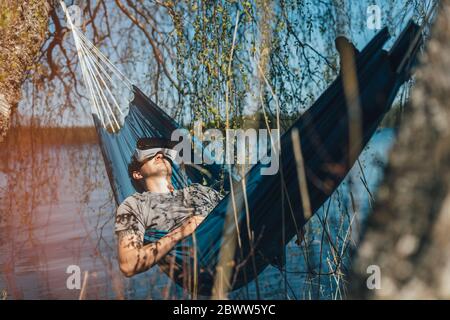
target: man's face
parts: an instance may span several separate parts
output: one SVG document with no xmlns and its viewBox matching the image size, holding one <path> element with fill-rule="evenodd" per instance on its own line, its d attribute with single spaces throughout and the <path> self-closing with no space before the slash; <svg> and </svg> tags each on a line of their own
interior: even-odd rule
<svg viewBox="0 0 450 320">
<path fill-rule="evenodd" d="M 170 161 L 164 156 L 162 152 L 158 152 L 154 157 L 149 160 L 146 160 L 139 171 L 142 178 L 155 177 L 170 177 L 172 174 L 172 167 Z"/>
</svg>

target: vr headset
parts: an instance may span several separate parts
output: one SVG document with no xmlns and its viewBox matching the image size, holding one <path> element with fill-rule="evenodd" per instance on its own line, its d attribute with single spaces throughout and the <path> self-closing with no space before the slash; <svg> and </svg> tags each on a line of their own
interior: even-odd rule
<svg viewBox="0 0 450 320">
<path fill-rule="evenodd" d="M 142 150 L 137 148 L 135 151 L 134 155 L 137 161 L 142 162 L 147 159 L 156 156 L 157 153 L 162 152 L 164 156 L 171 160 L 172 162 L 175 161 L 177 155 L 177 151 L 173 149 L 156 147 L 158 148 L 153 148 Z"/>
</svg>

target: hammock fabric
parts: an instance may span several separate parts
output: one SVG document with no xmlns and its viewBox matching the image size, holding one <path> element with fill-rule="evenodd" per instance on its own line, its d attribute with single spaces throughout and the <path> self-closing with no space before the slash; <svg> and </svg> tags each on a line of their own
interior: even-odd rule
<svg viewBox="0 0 450 320">
<path fill-rule="evenodd" d="M 168 255 L 174 259 L 174 269 L 170 270 L 161 262 L 162 268 L 172 279 L 192 292 L 207 295 L 211 294 L 222 247 L 239 242 L 234 254 L 230 282 L 226 284 L 229 291 L 243 286 L 253 280 L 270 264 L 280 263 L 284 247 L 299 231 L 306 222 L 301 201 L 296 161 L 294 157 L 291 132 L 295 128 L 299 133 L 312 213 L 319 209 L 343 180 L 356 159 L 349 160 L 349 152 L 358 152 L 366 145 L 390 107 L 400 87 L 409 77 L 422 41 L 419 27 L 410 21 L 389 52 L 381 49 L 390 36 L 386 28 L 380 31 L 361 52 L 356 52 L 356 69 L 358 81 L 362 131 L 360 147 L 349 145 L 349 116 L 340 75 L 308 110 L 281 136 L 280 172 L 274 175 L 261 175 L 260 170 L 264 165 L 258 163 L 245 175 L 245 184 L 236 180 L 233 185 L 233 191 L 237 222 L 225 225 L 226 215 L 235 215 L 230 192 L 205 219 L 191 236 L 178 243 Z M 101 148 L 116 201 L 120 202 L 135 191 L 128 177 L 127 166 L 138 138 L 156 136 L 168 138 L 179 125 L 134 86 L 134 97 L 123 127 L 118 133 L 109 133 L 102 127 L 98 118 L 94 114 L 94 119 L 99 135 Z M 173 182 L 176 188 L 195 182 L 201 182 L 205 177 L 194 169 L 186 168 L 186 174 L 182 174 L 180 168 L 175 168 Z M 164 231 L 146 230 L 145 243 L 155 241 L 165 235 Z M 213 184 L 221 170 L 220 166 L 208 166 L 213 178 L 206 177 L 208 182 Z M 244 205 L 245 191 L 248 211 Z"/>
</svg>

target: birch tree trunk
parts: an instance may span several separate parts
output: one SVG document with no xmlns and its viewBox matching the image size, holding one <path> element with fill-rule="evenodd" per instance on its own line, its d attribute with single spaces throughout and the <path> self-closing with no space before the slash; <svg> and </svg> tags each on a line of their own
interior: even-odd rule
<svg viewBox="0 0 450 320">
<path fill-rule="evenodd" d="M 21 88 L 24 81 L 32 68 L 33 68 L 35 59 L 47 35 L 49 5 L 46 0 L 25 0 L 21 1 L 11 0 L 1 0 L 0 3 L 0 142 L 2 141 L 9 127 L 11 113 L 16 107 L 21 97 Z"/>
<path fill-rule="evenodd" d="M 349 298 L 364 299 L 413 299 L 450 298 L 450 103 L 449 99 L 450 87 L 450 1 L 442 1 L 426 50 L 416 74 L 416 82 L 413 89 L 410 105 L 406 109 L 406 114 L 396 143 L 391 152 L 388 168 L 385 173 L 385 179 L 380 189 L 374 211 L 369 219 L 366 232 L 352 266 L 353 270 L 349 279 L 350 285 Z M 367 272 L 367 268 L 372 265 L 380 268 L 380 289 L 368 289 L 367 282 L 376 286 L 375 271 Z"/>
</svg>

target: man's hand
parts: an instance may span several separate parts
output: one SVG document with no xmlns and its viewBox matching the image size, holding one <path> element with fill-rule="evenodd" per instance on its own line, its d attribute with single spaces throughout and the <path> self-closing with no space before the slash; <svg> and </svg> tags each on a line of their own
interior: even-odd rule
<svg viewBox="0 0 450 320">
<path fill-rule="evenodd" d="M 196 215 L 189 218 L 187 220 L 183 225 L 167 234 L 156 242 L 143 246 L 143 235 L 137 233 L 132 231 L 127 231 L 121 232 L 119 236 L 118 249 L 119 262 L 120 268 L 124 275 L 128 277 L 147 270 L 156 264 L 160 260 L 175 246 L 177 242 L 192 234 L 199 224 L 204 220 L 203 216 Z"/>
<path fill-rule="evenodd" d="M 187 219 L 187 220 L 183 225 L 178 228 L 173 230 L 171 233 L 172 234 L 179 240 L 181 240 L 192 234 L 198 226 L 205 218 L 205 217 L 197 215 L 196 215 Z"/>
</svg>

